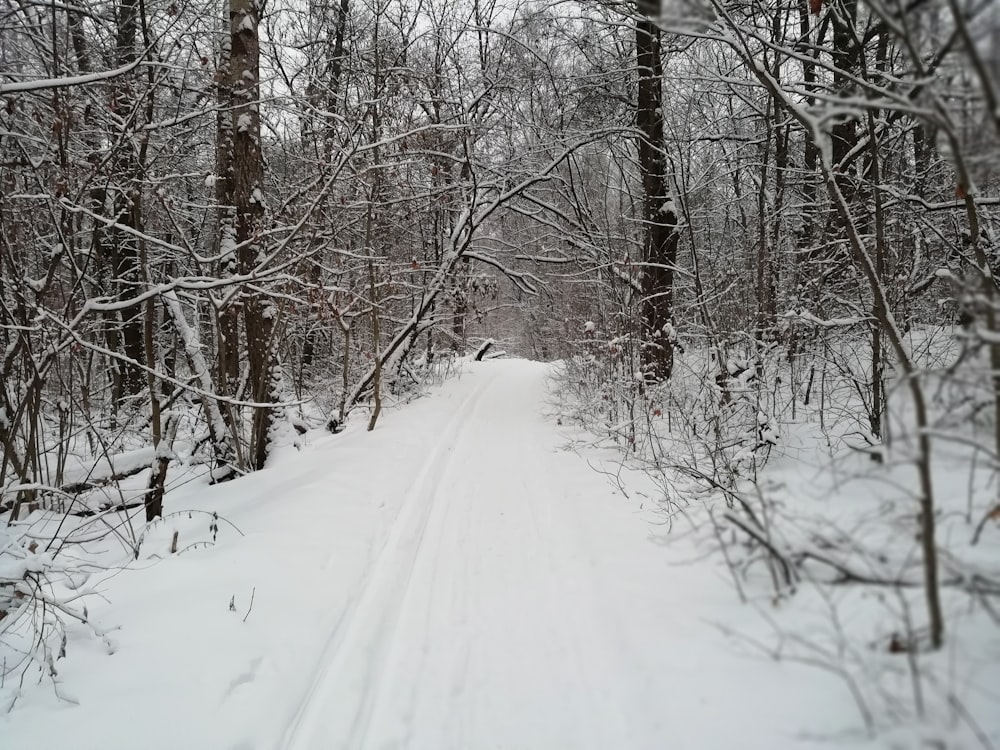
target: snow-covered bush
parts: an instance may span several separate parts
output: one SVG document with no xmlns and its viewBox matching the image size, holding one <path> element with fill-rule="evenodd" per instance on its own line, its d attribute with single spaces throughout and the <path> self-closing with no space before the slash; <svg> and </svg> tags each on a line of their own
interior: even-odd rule
<svg viewBox="0 0 1000 750">
<path fill-rule="evenodd" d="M 86 624 L 88 619 L 87 609 L 80 595 L 70 590 L 66 585 L 72 578 L 73 569 L 45 545 L 9 527 L 0 531 L 0 651 L 3 655 L 0 683 L 17 686 L 8 695 L 7 705 L 1 706 L 5 711 L 14 705 L 26 680 L 50 680 L 59 695 L 57 661 L 65 655 L 67 646 L 66 624 L 69 620 Z"/>
<path fill-rule="evenodd" d="M 983 448 L 992 436 L 987 368 L 952 330 L 914 326 L 905 338 L 923 391 L 929 395 L 928 424 L 938 447 L 929 464 L 923 464 L 908 382 L 887 363 L 881 406 L 873 397 L 875 387 L 862 330 L 800 337 L 792 354 L 784 346 L 760 346 L 749 336 L 728 338 L 724 347 L 688 345 L 676 358 L 670 382 L 627 390 L 608 375 L 607 362 L 597 355 L 581 355 L 564 367 L 559 378 L 563 418 L 575 418 L 598 435 L 630 435 L 635 439 L 618 440 L 623 462 L 648 474 L 660 489 L 659 503 L 668 522 L 682 515 L 707 548 L 715 549 L 742 601 L 759 606 L 774 628 L 774 645 L 754 638 L 747 643 L 766 656 L 813 664 L 840 676 L 854 695 L 869 732 L 895 736 L 913 720 L 938 737 L 942 726 L 963 725 L 966 736 L 976 717 L 961 714 L 971 661 L 935 650 L 925 599 L 927 566 L 922 553 L 921 470 L 932 471 L 938 506 L 935 517 L 942 612 L 956 649 L 972 643 L 988 649 L 985 631 L 997 624 L 995 601 L 1000 594 L 1000 563 L 981 539 L 1000 534 L 995 496 L 996 463 Z M 949 657 L 963 664 L 957 677 Z M 872 403 L 883 412 L 873 421 Z"/>
</svg>

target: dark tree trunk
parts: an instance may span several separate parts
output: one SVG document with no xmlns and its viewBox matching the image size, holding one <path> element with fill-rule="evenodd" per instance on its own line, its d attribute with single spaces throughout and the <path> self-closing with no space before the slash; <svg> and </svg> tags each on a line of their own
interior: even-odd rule
<svg viewBox="0 0 1000 750">
<path fill-rule="evenodd" d="M 139 256 L 138 239 L 131 231 L 141 227 L 141 192 L 137 183 L 136 162 L 130 131 L 134 130 L 135 119 L 130 111 L 134 107 L 136 78 L 127 75 L 119 84 L 115 94 L 114 107 L 124 122 L 123 132 L 118 135 L 118 158 L 113 161 L 113 173 L 121 182 L 114 198 L 114 214 L 116 223 L 121 229 L 115 228 L 112 264 L 116 282 L 118 299 L 122 302 L 134 297 L 139 290 Z M 142 310 L 140 305 L 136 304 L 121 309 L 121 351 L 126 358 L 123 370 L 123 387 L 125 396 L 134 396 L 141 393 L 146 383 L 145 374 L 140 365 L 145 359 Z M 119 5 L 116 47 L 117 64 L 122 67 L 136 61 L 136 39 L 138 27 L 138 0 L 121 0 Z"/>
<path fill-rule="evenodd" d="M 236 243 L 236 223 L 234 203 L 234 117 L 230 107 L 235 101 L 232 84 L 233 74 L 231 34 L 223 34 L 218 69 L 216 76 L 218 111 L 216 121 L 216 144 L 215 195 L 217 206 L 217 254 L 219 258 L 219 276 L 227 279 L 237 274 Z M 217 387 L 220 394 L 235 396 L 238 388 L 240 364 L 240 338 L 239 333 L 240 299 L 238 295 L 217 309 Z M 233 417 L 231 409 L 223 409 L 222 413 L 228 423 Z"/>
<path fill-rule="evenodd" d="M 646 379 L 656 382 L 669 379 L 673 364 L 672 320 L 673 286 L 673 270 L 676 260 L 678 238 L 675 230 L 677 222 L 676 210 L 669 194 L 663 134 L 662 105 L 662 66 L 659 29 L 655 20 L 660 14 L 662 0 L 641 0 L 637 3 L 636 36 L 636 59 L 638 74 L 638 90 L 636 110 L 637 127 L 641 134 L 638 144 L 638 156 L 643 188 L 643 269 L 641 282 L 642 296 L 641 304 L 642 366 Z"/>
<path fill-rule="evenodd" d="M 860 73 L 862 51 L 857 38 L 857 22 L 858 0 L 839 0 L 832 4 L 831 22 L 833 31 L 831 55 L 834 68 L 834 90 L 842 97 L 850 97 L 856 92 L 856 85 L 852 79 Z M 841 116 L 831 127 L 832 162 L 837 172 L 836 178 L 841 191 L 848 202 L 853 204 L 858 196 L 858 181 L 854 165 L 859 155 L 854 151 L 858 145 L 858 122 L 854 116 Z"/>
<path fill-rule="evenodd" d="M 226 177 L 231 187 L 238 271 L 246 275 L 257 266 L 262 257 L 264 220 L 263 163 L 260 141 L 259 89 L 259 7 L 256 0 L 230 0 L 230 50 L 228 87 L 230 99 L 231 166 Z M 273 392 L 274 360 L 271 343 L 276 313 L 274 305 L 257 291 L 244 293 L 243 308 L 251 398 L 258 404 L 273 403 L 278 395 Z M 250 459 L 254 468 L 262 468 L 267 457 L 270 428 L 275 416 L 275 408 L 255 407 L 252 421 Z"/>
<path fill-rule="evenodd" d="M 798 288 L 800 280 L 805 282 L 814 275 L 809 271 L 801 272 L 799 266 L 801 258 L 815 261 L 822 260 L 817 248 L 823 219 L 816 221 L 821 212 L 819 204 L 822 184 L 819 167 L 819 147 L 812 138 L 804 138 L 803 148 L 802 193 L 802 218 L 796 239 L 799 248 L 805 250 L 805 254 L 794 253 L 796 281 L 795 285 L 796 293 L 801 294 L 807 290 Z M 817 77 L 815 57 L 818 53 L 818 41 L 811 35 L 809 0 L 799 0 L 799 43 L 796 49 L 803 55 L 802 72 L 805 89 L 810 92 L 805 101 L 810 108 L 815 106 L 816 98 L 811 93 L 816 90 Z"/>
</svg>

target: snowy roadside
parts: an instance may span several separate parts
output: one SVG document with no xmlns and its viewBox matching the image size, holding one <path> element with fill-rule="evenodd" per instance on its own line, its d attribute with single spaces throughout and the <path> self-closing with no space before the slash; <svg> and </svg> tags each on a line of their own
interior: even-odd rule
<svg viewBox="0 0 1000 750">
<path fill-rule="evenodd" d="M 1000 579 L 995 471 L 988 455 L 990 425 L 975 417 L 979 404 L 972 387 L 934 381 L 933 365 L 947 358 L 952 337 L 934 328 L 911 333 L 912 344 L 927 349 L 934 448 L 932 465 L 940 588 L 946 635 L 942 650 L 933 651 L 929 634 L 912 407 L 905 395 L 891 390 L 885 424 L 890 439 L 882 440 L 866 432 L 866 413 L 854 379 L 822 363 L 802 367 L 782 356 L 725 364 L 730 377 L 712 379 L 716 365 L 701 349 L 685 352 L 670 383 L 654 392 L 640 392 L 626 373 L 616 379 L 594 370 L 608 364 L 599 356 L 574 359 L 560 372 L 557 408 L 567 424 L 584 424 L 601 438 L 581 434 L 581 452 L 603 450 L 611 457 L 603 470 L 613 484 L 637 487 L 644 478 L 654 486 L 648 497 L 673 530 L 666 548 L 677 552 L 676 536 L 688 536 L 705 561 L 722 562 L 734 597 L 746 600 L 746 607 L 715 623 L 751 654 L 805 666 L 838 679 L 854 703 L 853 727 L 876 747 L 992 748 L 1000 745 L 1000 621 L 995 603 Z"/>
</svg>

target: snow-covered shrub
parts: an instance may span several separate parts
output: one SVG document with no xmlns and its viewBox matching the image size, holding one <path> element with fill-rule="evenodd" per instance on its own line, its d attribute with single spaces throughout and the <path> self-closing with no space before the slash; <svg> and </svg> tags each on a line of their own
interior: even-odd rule
<svg viewBox="0 0 1000 750">
<path fill-rule="evenodd" d="M 773 387 L 781 368 L 775 357 L 757 351 L 751 340 L 733 342 L 724 353 L 714 348 L 691 346 L 676 350 L 672 378 L 664 384 L 647 383 L 636 365 L 637 342 L 628 336 L 602 337 L 599 329 L 588 322 L 584 327 L 584 337 L 578 344 L 580 353 L 564 362 L 559 383 L 567 416 L 598 435 L 605 435 L 630 453 L 634 459 L 659 472 L 677 468 L 696 469 L 712 481 L 731 486 L 739 476 L 753 474 L 780 438 Z"/>
<path fill-rule="evenodd" d="M 0 674 L 0 683 L 12 686 L 2 709 L 12 708 L 26 679 L 50 680 L 59 695 L 56 662 L 65 655 L 67 646 L 66 623 L 71 620 L 87 624 L 88 614 L 80 596 L 67 588 L 65 584 L 73 571 L 50 550 L 26 535 L 10 527 L 0 530 L 0 652 L 3 656 Z"/>
<path fill-rule="evenodd" d="M 747 643 L 769 657 L 814 665 L 840 677 L 854 696 L 868 731 L 881 736 L 907 736 L 916 725 L 937 738 L 944 727 L 975 725 L 963 702 L 974 684 L 969 648 L 995 649 L 996 604 L 1000 591 L 1000 565 L 987 539 L 999 538 L 995 458 L 989 449 L 993 426 L 988 369 L 981 354 L 959 334 L 944 328 L 912 326 L 905 338 L 928 409 L 926 431 L 917 429 L 909 381 L 896 371 L 893 356 L 885 355 L 882 383 L 873 377 L 870 330 L 862 327 L 799 336 L 794 347 L 758 344 L 749 336 L 733 336 L 701 346 L 686 340 L 686 351 L 677 353 L 670 382 L 633 390 L 631 404 L 621 384 L 629 367 L 619 366 L 614 380 L 600 355 L 580 355 L 564 367 L 559 380 L 563 418 L 576 418 L 601 438 L 608 433 L 611 399 L 628 424 L 617 432 L 636 436 L 620 443 L 622 462 L 644 471 L 661 489 L 659 501 L 667 522 L 679 516 L 729 573 L 738 597 L 758 607 L 774 628 L 773 639 L 755 637 Z M 938 588 L 950 650 L 934 650 L 933 620 L 928 603 L 920 472 L 926 470 L 934 477 Z M 930 464 L 923 464 L 919 440 L 930 432 L 935 446 Z"/>
</svg>

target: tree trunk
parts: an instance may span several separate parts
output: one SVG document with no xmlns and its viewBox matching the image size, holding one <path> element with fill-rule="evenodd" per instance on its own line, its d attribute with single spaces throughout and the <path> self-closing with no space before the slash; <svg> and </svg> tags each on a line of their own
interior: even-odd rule
<svg viewBox="0 0 1000 750">
<path fill-rule="evenodd" d="M 655 22 L 661 11 L 661 0 L 641 0 L 637 3 L 636 36 L 636 59 L 638 74 L 638 90 L 636 110 L 637 126 L 641 134 L 638 144 L 638 158 L 643 187 L 643 246 L 641 291 L 642 370 L 646 379 L 655 382 L 668 380 L 673 364 L 672 318 L 673 270 L 676 260 L 678 238 L 675 231 L 677 220 L 675 207 L 669 196 L 663 133 L 662 106 L 662 66 L 659 29 Z"/>
<path fill-rule="evenodd" d="M 861 49 L 857 42 L 857 18 L 858 0 L 840 0 L 832 5 L 831 18 L 833 30 L 831 55 L 834 68 L 834 90 L 844 98 L 851 96 L 856 88 L 853 79 L 859 72 L 861 65 Z M 852 203 L 857 187 L 851 178 L 848 159 L 858 143 L 857 120 L 852 116 L 840 116 L 831 127 L 832 162 L 837 171 L 836 178 L 845 198 Z"/>
<path fill-rule="evenodd" d="M 202 404 L 216 463 L 213 472 L 213 481 L 221 481 L 232 476 L 236 457 L 229 427 L 226 423 L 218 400 L 212 397 L 212 380 L 210 370 L 196 331 L 188 324 L 175 291 L 168 291 L 162 297 L 165 311 L 173 324 L 183 347 L 185 356 L 201 392 L 199 396 Z"/>
<path fill-rule="evenodd" d="M 137 236 L 127 230 L 141 228 L 141 192 L 137 179 L 136 160 L 133 147 L 134 118 L 130 115 L 137 93 L 134 89 L 137 82 L 134 76 L 128 75 L 118 85 L 113 106 L 125 123 L 123 132 L 118 136 L 118 158 L 113 161 L 113 175 L 121 181 L 114 199 L 114 214 L 116 223 L 125 229 L 114 229 L 113 266 L 118 299 L 123 302 L 135 296 L 139 285 L 139 252 Z M 134 396 L 141 393 L 147 381 L 140 365 L 145 359 L 142 307 L 135 303 L 121 309 L 121 347 L 125 358 L 123 385 L 125 395 Z M 121 0 L 119 6 L 116 48 L 118 66 L 124 66 L 135 62 L 139 10 L 137 0 Z"/>
<path fill-rule="evenodd" d="M 235 211 L 233 204 L 234 144 L 233 114 L 229 109 L 234 99 L 232 85 L 232 42 L 230 34 L 220 34 L 221 42 L 218 71 L 216 75 L 218 112 L 216 119 L 216 160 L 214 185 L 217 208 L 217 241 L 216 253 L 219 258 L 219 276 L 226 279 L 237 274 Z M 240 296 L 227 292 L 231 298 L 216 308 L 217 341 L 217 385 L 219 393 L 230 396 L 236 395 L 239 381 L 240 359 L 239 321 L 240 307 Z M 233 415 L 227 408 L 223 413 L 228 422 Z"/>
<path fill-rule="evenodd" d="M 248 274 L 260 263 L 264 225 L 263 163 L 260 139 L 259 88 L 259 3 L 255 0 L 230 0 L 230 46 L 226 86 L 229 99 L 229 121 L 223 125 L 230 143 L 228 171 L 221 176 L 229 193 L 225 208 L 231 207 L 232 224 L 222 221 L 222 242 L 234 241 L 237 269 L 240 274 Z M 277 311 L 274 305 L 257 291 L 243 291 L 242 302 L 251 398 L 257 404 L 274 403 L 277 394 L 273 392 L 274 363 L 271 341 Z M 253 415 L 250 440 L 249 458 L 254 469 L 262 468 L 267 458 L 270 429 L 277 412 L 273 408 L 257 406 Z M 224 314 L 221 329 L 227 356 L 232 358 L 236 339 L 233 321 Z M 233 371 L 232 361 L 226 361 L 223 372 L 228 379 Z"/>
</svg>

